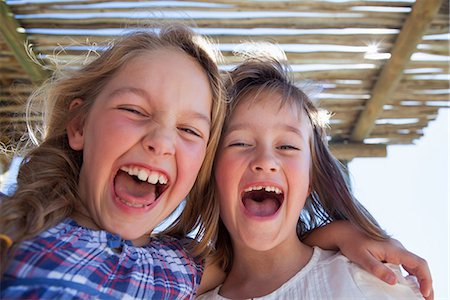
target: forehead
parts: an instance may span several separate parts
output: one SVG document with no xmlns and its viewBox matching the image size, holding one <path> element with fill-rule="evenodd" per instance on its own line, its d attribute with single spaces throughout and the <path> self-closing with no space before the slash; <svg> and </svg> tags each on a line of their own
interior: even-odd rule
<svg viewBox="0 0 450 300">
<path fill-rule="evenodd" d="M 310 120 L 306 112 L 302 107 L 300 100 L 283 97 L 282 93 L 270 91 L 264 91 L 249 93 L 237 101 L 225 127 L 225 133 L 236 129 L 251 128 L 265 128 L 269 130 L 288 128 L 296 128 L 300 131 L 305 132 L 301 135 L 309 135 L 312 129 Z"/>
<path fill-rule="evenodd" d="M 110 83 L 120 85 L 128 84 L 131 86 L 138 86 L 143 89 L 153 89 L 159 93 L 162 90 L 166 92 L 179 93 L 184 92 L 188 96 L 206 96 L 201 92 L 205 89 L 208 93 L 208 98 L 212 100 L 212 92 L 209 78 L 199 62 L 192 57 L 180 50 L 168 48 L 161 48 L 163 49 L 148 50 L 137 53 L 126 62 L 112 77 Z"/>
<path fill-rule="evenodd" d="M 235 106 L 231 114 L 231 118 L 235 115 L 237 110 L 243 110 L 255 108 L 261 108 L 265 114 L 274 115 L 281 115 L 289 112 L 293 116 L 299 121 L 307 117 L 306 111 L 304 109 L 303 105 L 303 100 L 283 95 L 280 91 L 273 90 L 267 89 L 255 89 L 247 93 L 236 101 Z"/>
<path fill-rule="evenodd" d="M 195 72 L 190 79 L 193 80 L 198 76 L 198 72 L 202 74 L 201 79 L 209 81 L 204 70 L 198 61 L 186 53 L 178 49 L 170 47 L 163 47 L 149 50 L 140 50 L 130 56 L 118 70 L 117 75 L 126 77 L 133 76 L 131 71 L 156 75 L 154 81 L 159 78 L 163 78 L 166 74 L 190 72 Z"/>
</svg>

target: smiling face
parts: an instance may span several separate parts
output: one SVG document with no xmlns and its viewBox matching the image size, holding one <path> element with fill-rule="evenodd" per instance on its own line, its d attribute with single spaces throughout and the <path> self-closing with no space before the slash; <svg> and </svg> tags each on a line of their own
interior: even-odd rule
<svg viewBox="0 0 450 300">
<path fill-rule="evenodd" d="M 311 132 L 311 126 L 305 113 L 300 113 L 297 105 L 288 103 L 280 108 L 281 94 L 262 91 L 253 102 L 249 100 L 254 95 L 249 95 L 238 104 L 226 126 L 218 152 L 216 161 L 215 174 L 218 195 L 220 203 L 221 217 L 233 241 L 234 247 L 245 247 L 260 251 L 269 250 L 289 240 L 297 239 L 296 226 L 302 209 L 309 193 L 311 158 L 309 143 Z"/>
<path fill-rule="evenodd" d="M 135 239 L 151 231 L 176 208 L 192 187 L 203 161 L 210 132 L 212 96 L 208 79 L 201 67 L 190 57 L 176 50 L 162 49 L 142 53 L 133 58 L 117 72 L 98 95 L 85 121 L 78 125 L 73 121 L 68 129 L 69 143 L 74 150 L 83 150 L 83 163 L 80 174 L 79 191 L 84 207 L 79 209 L 81 213 L 88 216 L 88 221 L 81 222 L 86 226 L 103 229 L 118 234 L 127 239 Z M 76 99 L 71 105 L 75 106 L 83 99 Z"/>
</svg>

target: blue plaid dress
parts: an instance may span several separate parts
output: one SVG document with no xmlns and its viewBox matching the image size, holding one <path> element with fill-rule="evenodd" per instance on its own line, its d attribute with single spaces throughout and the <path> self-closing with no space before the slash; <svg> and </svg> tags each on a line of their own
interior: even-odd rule
<svg viewBox="0 0 450 300">
<path fill-rule="evenodd" d="M 128 241 L 121 240 L 119 236 L 102 231 L 96 231 L 81 227 L 74 220 L 65 220 L 56 226 L 42 233 L 34 239 L 22 243 L 16 252 L 1 281 L 0 299 L 189 299 L 193 300 L 203 272 L 203 264 L 189 255 L 183 246 L 185 242 L 171 237 L 154 238 L 146 247 L 135 247 Z"/>
</svg>

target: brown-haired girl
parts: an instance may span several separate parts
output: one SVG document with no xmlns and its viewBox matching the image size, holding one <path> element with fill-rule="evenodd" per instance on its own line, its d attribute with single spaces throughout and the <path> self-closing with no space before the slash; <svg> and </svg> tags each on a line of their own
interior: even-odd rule
<svg viewBox="0 0 450 300">
<path fill-rule="evenodd" d="M 214 166 L 215 194 L 220 204 L 221 219 L 216 247 L 216 255 L 227 275 L 223 284 L 199 299 L 422 299 L 418 286 L 411 278 L 405 279 L 397 266 L 391 266 L 396 276 L 397 285 L 389 285 L 351 262 L 339 252 L 325 250 L 305 244 L 303 238 L 311 229 L 336 220 L 347 220 L 363 234 L 375 240 L 388 240 L 387 236 L 374 219 L 353 196 L 348 186 L 338 161 L 333 157 L 328 148 L 323 115 L 303 91 L 290 80 L 285 66 L 274 59 L 262 57 L 249 59 L 234 69 L 227 84 L 229 101 L 227 108 L 227 114 Z M 329 235 L 329 239 L 340 239 Z"/>
</svg>

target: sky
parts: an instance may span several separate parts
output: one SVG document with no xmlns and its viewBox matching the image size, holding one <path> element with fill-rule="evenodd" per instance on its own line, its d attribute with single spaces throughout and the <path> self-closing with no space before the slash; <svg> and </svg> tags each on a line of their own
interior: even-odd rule
<svg viewBox="0 0 450 300">
<path fill-rule="evenodd" d="M 399 146 L 388 146 L 388 153 L 386 158 L 356 158 L 349 163 L 349 169 L 352 180 L 352 188 L 357 198 L 373 215 L 385 230 L 404 245 L 407 249 L 427 260 L 432 274 L 436 300 L 449 299 L 449 230 L 450 170 L 449 159 L 450 129 L 449 108 L 441 108 L 436 120 L 430 122 L 429 126 L 424 129 L 424 137 L 418 140 L 415 145 Z"/>
</svg>

